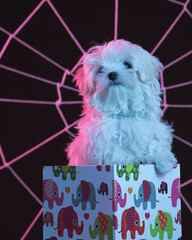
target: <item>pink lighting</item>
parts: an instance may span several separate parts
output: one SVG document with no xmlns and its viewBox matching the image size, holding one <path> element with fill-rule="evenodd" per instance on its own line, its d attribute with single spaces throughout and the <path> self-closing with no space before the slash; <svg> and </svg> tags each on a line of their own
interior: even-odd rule
<svg viewBox="0 0 192 240">
<path fill-rule="evenodd" d="M 1 32 L 7 35 L 7 39 L 0 51 L 0 61 L 4 55 L 12 40 L 13 39 L 23 46 L 63 71 L 63 75 L 61 81 L 56 83 L 50 80 L 28 73 L 24 71 L 0 64 L 0 68 L 4 69 L 4 70 L 30 78 L 36 81 L 40 81 L 50 85 L 53 85 L 57 94 L 57 100 L 54 102 L 46 101 L 24 100 L 16 99 L 0 98 L 0 102 L 15 104 L 34 104 L 55 106 L 58 114 L 63 122 L 63 129 L 55 133 L 21 154 L 7 162 L 5 156 L 4 156 L 2 147 L 0 145 L 0 154 L 2 161 L 2 165 L 0 165 L 0 171 L 4 169 L 8 169 L 14 177 L 26 190 L 36 201 L 39 205 L 40 209 L 21 238 L 23 240 L 26 238 L 30 231 L 42 214 L 43 210 L 41 201 L 35 194 L 19 176 L 11 167 L 11 165 L 19 161 L 23 161 L 23 158 L 64 133 L 68 133 L 71 137 L 75 137 L 70 128 L 74 127 L 78 122 L 78 120 L 68 125 L 66 118 L 62 112 L 60 106 L 63 105 L 82 104 L 82 101 L 63 101 L 61 91 L 62 88 L 78 93 L 78 89 L 65 85 L 66 77 L 70 75 L 73 76 L 75 71 L 81 62 L 81 57 L 71 70 L 69 70 L 28 44 L 16 36 L 27 24 L 45 3 L 48 5 L 71 38 L 83 55 L 85 52 L 83 48 L 72 32 L 62 18 L 50 0 L 42 0 L 16 30 L 12 34 L 0 26 L 0 32 Z M 191 85 L 192 81 L 185 82 L 165 87 L 164 82 L 163 73 L 161 73 L 161 89 L 163 92 L 163 101 L 162 105 L 164 114 L 169 108 L 192 108 L 192 105 L 180 104 L 171 104 L 167 103 L 167 90 L 173 89 Z M 172 0 L 167 0 L 170 2 L 182 6 L 182 9 L 173 22 L 151 52 L 151 54 L 154 54 L 167 37 L 172 30 L 185 13 L 192 19 L 192 15 L 187 7 L 190 1 L 188 0 L 184 3 Z M 115 9 L 114 18 L 114 40 L 118 40 L 118 10 L 120 1 L 114 0 Z M 165 66 L 164 71 L 186 58 L 192 54 L 192 49 L 169 63 Z M 179 136 L 173 135 L 175 138 L 187 146 L 192 148 L 192 144 Z M 183 201 L 192 214 L 192 209 L 189 203 L 182 194 L 181 196 Z M 190 179 L 180 186 L 183 187 L 192 184 L 192 179 Z"/>
</svg>

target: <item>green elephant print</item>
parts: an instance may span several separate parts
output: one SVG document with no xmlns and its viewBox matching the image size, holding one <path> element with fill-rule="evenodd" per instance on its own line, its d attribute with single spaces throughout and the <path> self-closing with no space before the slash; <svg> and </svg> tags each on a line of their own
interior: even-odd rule
<svg viewBox="0 0 192 240">
<path fill-rule="evenodd" d="M 77 171 L 76 170 L 76 166 L 56 166 L 58 167 L 53 166 L 52 168 L 54 176 L 57 177 L 59 177 L 60 174 L 62 174 L 62 180 L 66 180 L 67 178 L 67 173 L 69 173 L 71 177 L 71 180 L 75 181 L 74 180 L 76 179 L 76 175 Z"/>
<path fill-rule="evenodd" d="M 118 220 L 113 217 L 113 220 L 111 216 L 103 214 L 104 213 L 100 212 L 99 211 L 98 216 L 95 220 L 94 224 L 94 228 L 92 231 L 92 227 L 93 226 L 89 225 L 89 234 L 92 239 L 94 239 L 98 236 L 97 235 L 99 236 L 99 240 L 104 240 L 105 235 L 107 235 L 108 239 L 108 240 L 112 240 L 113 238 L 113 225 L 117 231 L 118 225 L 116 221 Z"/>
<path fill-rule="evenodd" d="M 139 165 L 137 164 L 133 165 L 117 165 L 117 174 L 119 178 L 122 178 L 125 173 L 125 180 L 128 181 L 129 181 L 131 172 L 133 175 L 133 180 L 136 181 L 138 180 L 139 174 L 140 173 L 139 170 Z"/>
<path fill-rule="evenodd" d="M 173 228 L 173 222 L 172 217 L 168 212 L 164 212 L 160 210 L 159 212 L 158 210 L 158 215 L 156 217 L 154 224 L 154 228 L 152 228 L 152 224 L 150 224 L 150 231 L 151 235 L 153 238 L 157 236 L 157 233 L 159 233 L 159 240 L 163 240 L 164 238 L 164 233 L 167 232 L 168 239 L 172 239 L 173 237 L 173 230 L 177 230 Z"/>
<path fill-rule="evenodd" d="M 95 210 L 96 206 L 96 203 L 100 203 L 96 201 L 96 194 L 95 189 L 92 183 L 88 182 L 84 180 L 81 180 L 81 181 L 77 188 L 76 195 L 76 199 L 72 193 L 72 202 L 75 207 L 79 206 L 80 202 L 82 205 L 82 210 L 84 210 L 87 208 L 87 204 L 89 201 L 91 210 Z"/>
</svg>

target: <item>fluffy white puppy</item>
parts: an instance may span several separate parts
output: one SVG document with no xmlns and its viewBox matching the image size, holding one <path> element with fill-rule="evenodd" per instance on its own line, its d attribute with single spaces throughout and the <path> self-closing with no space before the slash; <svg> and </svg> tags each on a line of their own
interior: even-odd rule
<svg viewBox="0 0 192 240">
<path fill-rule="evenodd" d="M 164 68 L 157 58 L 151 55 L 141 47 L 124 40 L 112 41 L 101 46 L 94 46 L 85 54 L 82 61 L 82 66 L 78 69 L 74 78 L 82 96 L 84 102 L 82 116 L 78 125 L 78 136 L 69 145 L 67 150 L 69 161 L 69 165 L 98 165 L 107 164 L 111 165 L 118 164 L 154 164 L 159 173 L 163 173 L 171 169 L 178 162 L 171 151 L 172 135 L 172 128 L 161 120 L 162 112 L 160 106 L 161 100 L 160 95 L 159 72 Z"/>
</svg>

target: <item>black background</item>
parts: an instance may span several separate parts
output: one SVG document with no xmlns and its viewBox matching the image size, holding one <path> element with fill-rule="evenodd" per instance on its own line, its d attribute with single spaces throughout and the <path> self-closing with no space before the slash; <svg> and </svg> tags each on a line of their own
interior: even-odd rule
<svg viewBox="0 0 192 240">
<path fill-rule="evenodd" d="M 63 129 L 64 125 L 54 105 L 43 105 L 0 102 L 0 141 L 7 163 L 11 160 Z M 181 11 L 182 6 L 163 0 L 156 1 L 152 0 L 140 1 L 119 0 L 118 33 L 118 38 L 123 38 L 140 45 L 147 50 L 151 52 Z M 114 11 L 115 1 L 109 0 L 52 0 L 53 4 L 85 51 L 94 44 L 114 40 Z M 65 68 L 71 70 L 83 54 L 78 48 L 46 2 L 18 34 L 17 37 L 35 48 Z M 2 169 L 0 173 L 0 206 L 1 212 L 0 223 L 0 239 L 20 239 L 39 211 L 41 207 L 16 179 L 8 169 Z M 63 133 L 48 143 L 22 158 L 11 166 L 14 170 L 42 201 L 42 165 L 63 165 L 68 163 L 64 150 L 71 139 L 68 133 Z M 58 97 L 56 87 L 0 68 L 0 98 L 47 101 L 55 102 Z M 34 53 L 16 41 L 12 39 L 1 60 L 0 64 L 4 65 L 50 80 L 55 83 L 61 82 L 63 71 Z M 178 22 L 165 40 L 154 54 L 165 65 L 186 53 L 191 49 L 192 38 L 191 31 L 192 27 L 191 19 L 186 12 Z M 0 26 L 12 34 L 40 2 L 40 0 L 6 0 L 0 4 Z M 192 143 L 191 125 L 192 119 L 191 108 L 168 108 L 164 117 L 175 129 L 174 134 Z M 191 55 L 164 71 L 165 87 L 191 81 Z M 173 145 L 173 150 L 181 166 L 181 184 L 191 178 L 191 148 L 174 138 Z M 166 92 L 168 104 L 192 104 L 192 99 L 191 95 L 192 85 L 188 85 L 183 87 L 175 88 Z M 75 105 L 62 105 L 61 109 L 69 124 L 78 119 L 81 111 L 81 104 Z M 182 201 L 183 223 L 183 239 L 188 239 L 191 234 L 191 213 Z M 40 217 L 25 239 L 42 239 L 42 218 Z M 66 89 L 62 89 L 62 101 L 82 100 L 77 93 Z M 191 205 L 191 184 L 182 188 L 182 193 Z M 4 45 L 8 36 L 0 31 L 0 50 Z M 66 77 L 66 85 L 75 87 L 70 77 Z M 76 133 L 74 126 L 70 131 Z M 189 3 L 188 10 L 192 9 Z"/>
</svg>

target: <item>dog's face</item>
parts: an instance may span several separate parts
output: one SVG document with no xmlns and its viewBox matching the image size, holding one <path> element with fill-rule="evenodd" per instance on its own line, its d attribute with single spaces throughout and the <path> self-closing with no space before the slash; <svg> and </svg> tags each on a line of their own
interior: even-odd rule
<svg viewBox="0 0 192 240">
<path fill-rule="evenodd" d="M 80 90 L 80 94 L 89 100 L 89 104 L 101 112 L 105 112 L 111 114 L 117 114 L 122 113 L 127 114 L 131 111 L 142 111 L 146 104 L 148 104 L 150 97 L 152 102 L 155 95 L 159 101 L 159 97 L 160 89 L 158 80 L 159 72 L 162 66 L 158 59 L 152 56 L 146 51 L 139 46 L 131 44 L 131 43 L 124 40 L 119 40 L 110 42 L 102 46 L 96 46 L 91 48 L 85 55 L 83 59 L 82 66 L 78 70 L 74 79 Z"/>
</svg>

